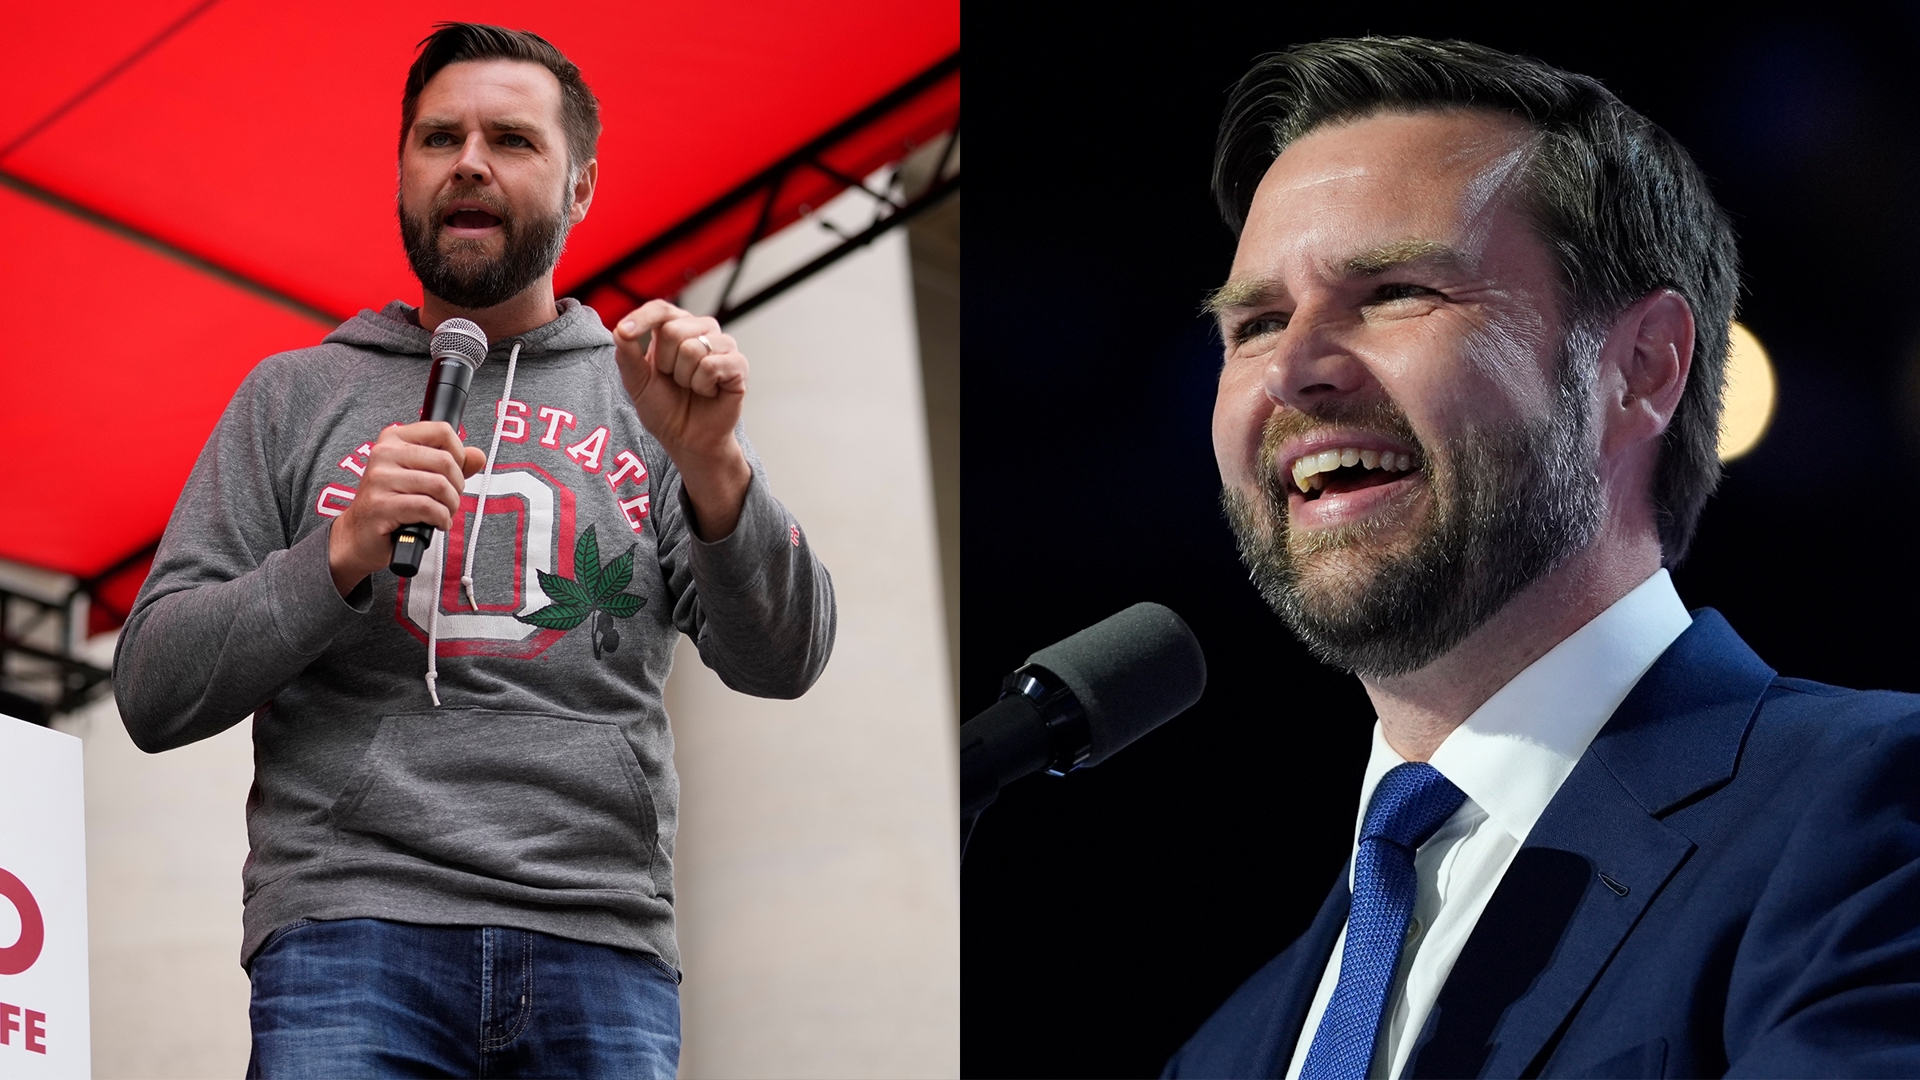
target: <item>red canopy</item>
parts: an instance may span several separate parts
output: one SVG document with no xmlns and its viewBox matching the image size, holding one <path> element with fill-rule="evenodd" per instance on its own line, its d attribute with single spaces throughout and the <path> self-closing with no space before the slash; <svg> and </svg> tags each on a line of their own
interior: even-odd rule
<svg viewBox="0 0 1920 1080">
<path fill-rule="evenodd" d="M 266 354 L 310 344 L 359 308 L 420 296 L 399 246 L 393 206 L 399 91 L 416 43 L 442 19 L 488 22 L 538 31 L 579 64 L 602 103 L 601 182 L 589 219 L 573 232 L 557 278 L 561 294 L 587 284 L 589 302 L 612 319 L 640 296 L 673 295 L 685 281 L 737 254 L 755 227 L 775 228 L 958 123 L 959 2 L 916 3 L 546 4 L 347 0 L 319 5 L 253 0 L 74 0 L 11 11 L 0 130 L 0 289 L 11 303 L 0 325 L 0 457 L 0 557 L 100 581 L 96 625 L 117 621 L 146 571 L 140 556 L 158 536 L 206 435 L 240 379 Z M 753 188 L 804 149 L 811 164 Z"/>
</svg>

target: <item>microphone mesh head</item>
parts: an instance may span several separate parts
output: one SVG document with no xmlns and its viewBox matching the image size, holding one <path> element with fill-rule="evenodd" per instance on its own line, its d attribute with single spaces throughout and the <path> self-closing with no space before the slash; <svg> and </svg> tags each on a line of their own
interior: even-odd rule
<svg viewBox="0 0 1920 1080">
<path fill-rule="evenodd" d="M 1097 764 L 1199 701 L 1206 683 L 1206 663 L 1199 644 L 1183 620 L 1171 610 L 1156 603 L 1139 603 L 1030 656 L 1028 662 L 1049 670 L 1067 684 L 1086 714 L 1092 740 L 1087 766 Z"/>
<path fill-rule="evenodd" d="M 474 323 L 466 319 L 454 318 L 443 321 L 433 333 L 430 346 L 430 357 L 436 361 L 447 358 L 454 359 L 476 369 L 484 362 L 488 348 L 486 334 Z"/>
</svg>

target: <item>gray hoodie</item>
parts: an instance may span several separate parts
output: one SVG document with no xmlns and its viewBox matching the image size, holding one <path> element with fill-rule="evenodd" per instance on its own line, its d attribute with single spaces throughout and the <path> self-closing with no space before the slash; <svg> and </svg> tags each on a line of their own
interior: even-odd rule
<svg viewBox="0 0 1920 1080">
<path fill-rule="evenodd" d="M 327 554 L 330 523 L 350 504 L 371 444 L 385 425 L 417 419 L 430 339 L 406 304 L 358 314 L 315 347 L 269 357 L 247 377 L 222 416 L 187 482 L 120 640 L 113 685 L 128 730 L 141 748 L 154 753 L 211 736 L 253 714 L 256 775 L 246 808 L 251 851 L 244 868 L 244 964 L 275 929 L 297 920 L 372 917 L 427 924 L 507 925 L 644 951 L 677 968 L 671 867 L 678 791 L 662 691 L 680 632 L 731 688 L 766 697 L 797 697 L 822 672 L 835 636 L 832 584 L 791 515 L 771 496 L 757 457 L 739 526 L 715 544 L 696 539 L 677 469 L 637 418 L 619 380 L 610 336 L 591 310 L 563 299 L 560 318 L 521 337 L 511 396 L 504 394 L 511 342 L 496 343 L 473 380 L 462 437 L 484 449 L 500 436 L 490 478 L 475 476 L 450 534 L 437 534 L 420 575 L 407 582 L 382 569 L 343 600 L 331 580 Z M 460 584 L 481 490 L 488 494 L 468 598 Z M 423 680 L 435 636 L 438 707 Z"/>
</svg>

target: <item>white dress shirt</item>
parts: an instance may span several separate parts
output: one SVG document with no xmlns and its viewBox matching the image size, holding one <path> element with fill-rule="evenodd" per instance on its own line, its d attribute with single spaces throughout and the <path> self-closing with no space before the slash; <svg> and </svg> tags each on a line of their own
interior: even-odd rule
<svg viewBox="0 0 1920 1080">
<path fill-rule="evenodd" d="M 1649 667 L 1691 623 L 1664 567 L 1509 681 L 1442 742 L 1429 763 L 1465 793 L 1466 801 L 1416 853 L 1417 898 L 1368 1076 L 1375 1079 L 1400 1076 L 1428 1014 L 1474 926 L 1530 830 L 1597 733 Z M 1338 979 L 1346 936 L 1344 928 L 1333 948 L 1286 1073 L 1287 1080 L 1297 1080 Z M 1387 744 L 1377 720 L 1355 822 L 1355 851 L 1368 802 L 1382 776 L 1405 760 Z"/>
</svg>

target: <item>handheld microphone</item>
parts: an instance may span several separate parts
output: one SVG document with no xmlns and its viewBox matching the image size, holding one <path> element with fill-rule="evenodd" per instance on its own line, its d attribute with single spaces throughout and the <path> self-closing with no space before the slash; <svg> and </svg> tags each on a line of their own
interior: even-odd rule
<svg viewBox="0 0 1920 1080">
<path fill-rule="evenodd" d="M 1184 621 L 1170 609 L 1154 603 L 1139 603 L 1030 656 L 1027 663 L 1006 678 L 999 702 L 963 725 L 961 736 L 961 793 L 963 818 L 971 819 L 992 803 L 1004 785 L 1040 770 L 1055 775 L 1098 764 L 1197 702 L 1205 688 L 1206 668 L 1203 651 Z"/>
<path fill-rule="evenodd" d="M 432 336 L 430 347 L 431 368 L 420 416 L 420 420 L 446 422 L 458 430 L 473 376 L 486 357 L 488 342 L 484 331 L 471 321 L 455 318 L 442 322 Z M 408 524 L 394 530 L 390 569 L 399 577 L 413 577 L 420 568 L 433 533 L 432 527 L 424 524 Z"/>
</svg>

